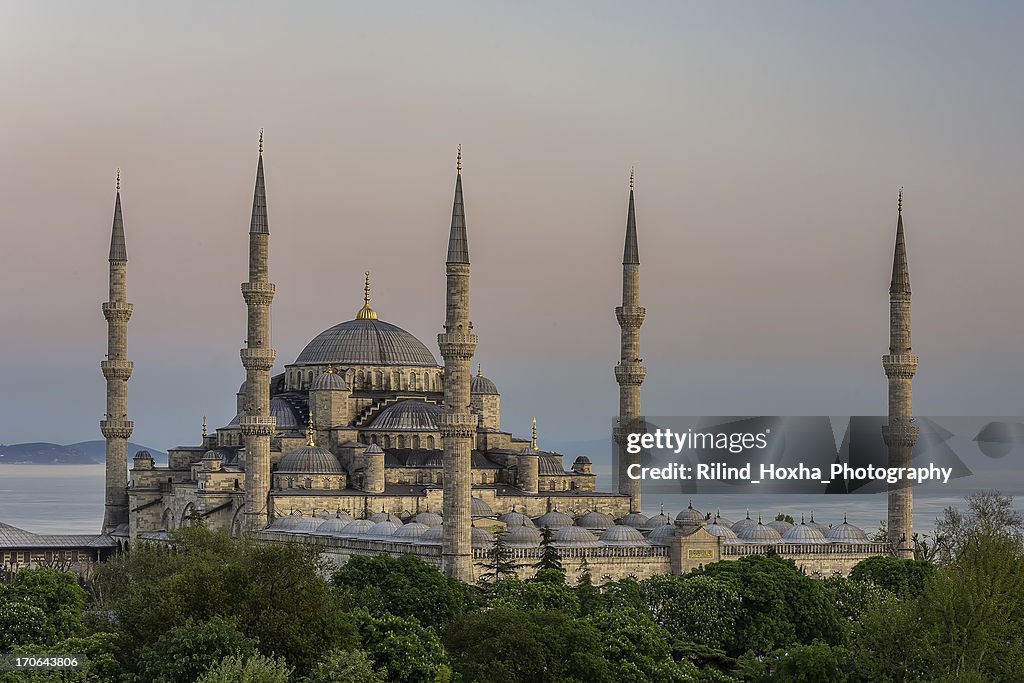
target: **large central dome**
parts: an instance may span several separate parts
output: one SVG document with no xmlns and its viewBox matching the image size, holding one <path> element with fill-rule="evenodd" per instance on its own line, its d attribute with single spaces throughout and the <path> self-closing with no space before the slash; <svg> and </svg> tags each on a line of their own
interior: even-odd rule
<svg viewBox="0 0 1024 683">
<path fill-rule="evenodd" d="M 334 326 L 320 333 L 304 348 L 295 361 L 296 365 L 315 365 L 334 364 L 341 365 L 360 364 L 437 367 L 437 362 L 426 346 L 410 333 L 400 327 L 377 319 L 357 318 Z"/>
</svg>

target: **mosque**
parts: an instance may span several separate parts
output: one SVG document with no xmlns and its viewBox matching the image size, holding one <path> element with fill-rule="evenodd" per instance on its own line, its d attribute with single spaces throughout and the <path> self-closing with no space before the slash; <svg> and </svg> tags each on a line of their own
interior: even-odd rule
<svg viewBox="0 0 1024 683">
<path fill-rule="evenodd" d="M 912 555 L 909 488 L 889 492 L 889 541 L 869 542 L 863 531 L 845 522 L 828 527 L 808 519 L 796 525 L 747 518 L 735 523 L 688 507 L 676 516 L 642 514 L 639 481 L 617 476 L 617 492 L 598 492 L 590 460 L 582 454 L 568 463 L 562 454 L 538 449 L 536 434 L 519 438 L 501 427 L 501 395 L 496 383 L 471 365 L 478 341 L 470 321 L 470 256 L 459 150 L 446 262 L 446 319 L 437 340 L 441 360 L 409 331 L 381 319 L 371 303 L 370 277 L 367 272 L 362 304 L 353 317 L 318 333 L 280 374 L 270 375 L 277 355 L 270 345 L 270 308 L 276 288 L 269 278 L 269 227 L 261 132 L 250 226 L 248 279 L 240 287 L 248 311 L 246 344 L 239 354 L 247 377 L 235 395 L 237 417 L 208 434 L 205 423 L 200 444 L 170 448 L 167 467 L 158 467 L 147 451 L 135 453 L 129 470 L 127 443 L 134 426 L 128 418 L 127 384 L 134 367 L 126 355 L 127 324 L 132 314 L 126 287 L 127 250 L 118 181 L 109 254 L 110 297 L 102 308 L 108 323 L 108 353 L 101 366 L 107 381 L 107 410 L 100 427 L 107 444 L 104 534 L 136 541 L 165 539 L 174 528 L 197 522 L 269 543 L 317 543 L 337 563 L 354 554 L 415 554 L 465 582 L 478 579 L 498 530 L 527 575 L 540 550 L 541 529 L 548 527 L 568 567 L 573 561 L 605 579 L 683 572 L 705 563 L 756 553 L 782 554 L 816 574 L 845 573 L 862 558 L 880 554 Z M 910 297 L 901 198 L 890 299 L 891 345 L 882 362 L 890 384 L 890 423 L 884 432 L 893 465 L 909 459 L 917 434 L 911 418 L 911 382 L 918 360 L 910 352 Z M 621 354 L 613 372 L 619 387 L 619 425 L 612 436 L 619 442 L 641 416 L 640 391 L 647 372 L 640 359 L 640 331 L 646 312 L 640 305 L 638 236 L 631 174 L 623 255 L 622 304 L 614 310 L 621 329 Z M 636 455 L 619 458 L 623 471 Z"/>
</svg>

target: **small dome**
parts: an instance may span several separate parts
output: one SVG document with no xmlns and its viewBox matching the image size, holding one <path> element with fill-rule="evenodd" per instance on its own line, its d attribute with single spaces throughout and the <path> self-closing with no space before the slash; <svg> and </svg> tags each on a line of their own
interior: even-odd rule
<svg viewBox="0 0 1024 683">
<path fill-rule="evenodd" d="M 382 511 L 373 514 L 367 517 L 369 521 L 375 524 L 381 522 L 389 521 L 399 525 L 403 523 L 400 517 L 391 513 L 387 513 Z"/>
<path fill-rule="evenodd" d="M 222 458 L 219 452 L 215 450 L 209 450 L 205 452 L 202 461 L 208 461 L 221 460 Z M 140 456 L 137 452 L 136 457 Z"/>
<path fill-rule="evenodd" d="M 349 387 L 341 374 L 334 372 L 333 369 L 329 369 L 315 378 L 309 387 L 310 391 L 348 391 Z"/>
<path fill-rule="evenodd" d="M 665 524 L 656 528 L 649 533 L 646 539 L 649 544 L 663 546 L 669 546 L 671 538 L 675 535 L 676 529 L 675 525 L 671 524 Z"/>
<path fill-rule="evenodd" d="M 828 525 L 820 523 L 815 521 L 813 510 L 810 514 L 810 518 L 807 522 L 807 525 L 816 528 L 824 534 L 827 534 L 830 529 Z"/>
<path fill-rule="evenodd" d="M 747 526 L 742 529 L 736 534 L 738 539 L 746 543 L 776 543 L 781 541 L 782 537 L 777 530 L 758 521 L 751 526 Z"/>
<path fill-rule="evenodd" d="M 344 472 L 336 456 L 325 448 L 307 445 L 294 449 L 284 456 L 278 464 L 276 472 L 281 473 L 337 474 Z"/>
<path fill-rule="evenodd" d="M 534 520 L 535 525 L 539 528 L 549 528 L 556 531 L 563 528 L 573 526 L 574 522 L 571 517 L 556 510 L 552 510 L 539 517 Z"/>
<path fill-rule="evenodd" d="M 514 527 L 526 526 L 533 527 L 535 526 L 532 520 L 525 514 L 513 510 L 498 517 L 498 520 L 506 524 L 506 526 L 510 529 Z"/>
<path fill-rule="evenodd" d="M 481 499 L 476 497 L 472 497 L 471 502 L 471 516 L 474 518 L 494 517 L 494 513 L 490 506 L 486 502 Z"/>
<path fill-rule="evenodd" d="M 598 538 L 592 533 L 585 528 L 578 526 L 568 526 L 555 532 L 553 536 L 553 544 L 557 546 L 574 547 L 581 547 L 594 546 L 598 545 Z"/>
<path fill-rule="evenodd" d="M 603 531 L 615 526 L 615 521 L 610 515 L 595 511 L 591 511 L 579 517 L 575 522 L 576 526 L 591 530 L 598 530 Z"/>
<path fill-rule="evenodd" d="M 305 417 L 301 416 L 295 408 L 286 399 L 279 397 L 271 397 L 269 404 L 269 409 L 270 415 L 276 419 L 276 431 L 298 431 L 305 430 L 307 423 Z M 236 415 L 227 426 L 232 427 L 238 427 L 240 423 L 240 415 Z"/>
<path fill-rule="evenodd" d="M 710 522 L 706 525 L 706 529 L 712 536 L 720 537 L 726 540 L 734 540 L 738 537 L 729 527 Z"/>
<path fill-rule="evenodd" d="M 592 464 L 588 456 L 584 455 L 578 455 L 574 461 L 574 464 Z"/>
<path fill-rule="evenodd" d="M 706 520 L 703 513 L 693 508 L 691 502 L 686 509 L 682 511 L 676 516 L 675 525 L 681 527 L 685 527 L 698 528 L 705 525 Z"/>
<path fill-rule="evenodd" d="M 278 531 L 284 531 L 289 530 L 299 523 L 302 519 L 301 513 L 294 511 L 291 514 L 282 516 L 275 519 L 268 528 L 269 530 Z"/>
<path fill-rule="evenodd" d="M 789 543 L 825 543 L 827 540 L 820 530 L 801 521 L 801 524 L 793 527 L 784 533 L 782 536 L 783 541 Z"/>
<path fill-rule="evenodd" d="M 640 513 L 630 513 L 618 520 L 618 524 L 629 526 L 638 529 L 643 529 L 649 521 L 648 517 Z"/>
<path fill-rule="evenodd" d="M 417 399 L 404 399 L 388 406 L 381 411 L 365 429 L 393 432 L 398 431 L 435 432 L 439 430 L 438 423 L 444 408 L 433 403 Z"/>
<path fill-rule="evenodd" d="M 512 527 L 507 531 L 503 537 L 504 543 L 510 547 L 536 547 L 540 545 L 542 537 L 540 530 L 535 527 L 531 521 L 529 525 L 521 525 Z"/>
<path fill-rule="evenodd" d="M 413 518 L 413 522 L 416 523 L 422 524 L 428 527 L 439 527 L 444 522 L 441 516 L 435 513 L 429 512 L 423 512 L 418 514 Z"/>
<path fill-rule="evenodd" d="M 136 459 L 153 459 L 153 457 L 149 451 L 144 449 L 140 449 L 132 456 Z"/>
<path fill-rule="evenodd" d="M 500 395 L 494 382 L 488 378 L 479 373 L 472 377 L 470 386 L 471 394 L 494 395 Z"/>
<path fill-rule="evenodd" d="M 844 522 L 829 529 L 825 535 L 826 539 L 836 542 L 849 543 L 864 543 L 868 542 L 868 538 L 863 530 L 856 526 L 848 523 L 844 514 Z"/>
<path fill-rule="evenodd" d="M 340 511 L 335 515 L 324 521 L 316 531 L 317 535 L 330 535 L 340 532 L 350 523 L 355 520 L 351 516 L 346 513 Z"/>
<path fill-rule="evenodd" d="M 370 445 L 364 450 L 364 454 L 375 455 L 380 455 L 384 454 L 383 449 L 377 444 L 375 443 Z"/>
<path fill-rule="evenodd" d="M 751 519 L 748 509 L 746 517 L 731 525 L 731 529 L 739 537 L 742 531 L 749 528 L 756 527 L 758 524 L 758 520 Z"/>
<path fill-rule="evenodd" d="M 410 333 L 392 324 L 376 319 L 355 319 L 338 324 L 320 333 L 303 350 L 295 361 L 297 365 L 335 364 L 343 366 L 352 365 L 388 365 L 437 367 L 437 362 L 426 346 Z"/>
<path fill-rule="evenodd" d="M 716 512 L 715 516 L 713 519 L 713 523 L 723 526 L 732 527 L 734 522 L 728 519 L 721 516 L 720 512 Z"/>
<path fill-rule="evenodd" d="M 659 528 L 667 524 L 672 524 L 672 516 L 665 514 L 663 510 L 659 515 L 656 515 L 648 519 L 647 523 L 641 527 L 642 530 L 651 531 Z"/>
<path fill-rule="evenodd" d="M 415 522 L 411 522 L 397 529 L 394 534 L 394 538 L 399 539 L 414 539 L 420 536 L 430 528 L 427 525 Z"/>
<path fill-rule="evenodd" d="M 326 521 L 318 517 L 305 517 L 307 518 L 302 518 L 293 526 L 288 530 L 292 533 L 312 533 L 318 530 L 318 529 Z"/>
<path fill-rule="evenodd" d="M 632 526 L 617 524 L 609 528 L 602 533 L 599 540 L 603 543 L 610 545 L 642 545 L 646 542 L 642 533 Z"/>
<path fill-rule="evenodd" d="M 401 522 L 387 521 L 382 521 L 375 524 L 366 531 L 365 536 L 368 538 L 380 539 L 389 538 L 394 535 L 399 528 L 403 526 Z"/>
<path fill-rule="evenodd" d="M 793 528 L 793 524 L 784 520 L 773 520 L 766 523 L 766 525 L 776 530 L 780 535 L 784 535 L 788 531 Z"/>
<path fill-rule="evenodd" d="M 472 547 L 476 548 L 489 547 L 493 546 L 495 539 L 495 535 L 489 531 L 476 527 L 472 527 Z"/>
<path fill-rule="evenodd" d="M 362 536 L 376 524 L 368 519 L 357 519 L 344 527 L 337 535 L 350 536 Z"/>
<path fill-rule="evenodd" d="M 425 531 L 418 538 L 418 543 L 434 545 L 441 545 L 443 538 L 443 526 L 439 525 L 439 526 L 432 527 Z"/>
</svg>

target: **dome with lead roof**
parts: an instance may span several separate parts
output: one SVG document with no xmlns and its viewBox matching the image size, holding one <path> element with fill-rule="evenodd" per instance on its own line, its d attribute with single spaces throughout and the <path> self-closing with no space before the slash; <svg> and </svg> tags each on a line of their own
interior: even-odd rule
<svg viewBox="0 0 1024 683">
<path fill-rule="evenodd" d="M 277 531 L 284 531 L 289 530 L 299 523 L 302 519 L 301 513 L 297 511 L 294 511 L 288 515 L 284 515 L 275 519 L 268 528 L 268 530 Z"/>
<path fill-rule="evenodd" d="M 488 395 L 499 395 L 496 385 L 492 380 L 484 376 L 481 370 L 471 378 L 470 388 L 471 394 Z"/>
<path fill-rule="evenodd" d="M 729 527 L 711 522 L 706 524 L 706 529 L 711 535 L 722 538 L 725 540 L 734 540 L 738 537 Z"/>
<path fill-rule="evenodd" d="M 638 529 L 643 529 L 649 521 L 648 517 L 640 513 L 630 513 L 618 520 L 618 524 L 629 526 Z"/>
<path fill-rule="evenodd" d="M 438 422 L 443 412 L 443 408 L 433 403 L 417 399 L 404 399 L 382 409 L 365 429 L 392 432 L 401 431 L 434 432 L 439 431 Z"/>
<path fill-rule="evenodd" d="M 512 527 L 503 535 L 503 540 L 508 547 L 536 547 L 540 545 L 542 537 L 541 531 L 534 526 L 532 522 L 528 526 L 522 525 Z"/>
<path fill-rule="evenodd" d="M 738 539 L 745 543 L 777 543 L 781 541 L 782 537 L 777 530 L 758 521 L 751 526 L 746 527 L 736 534 Z"/>
<path fill-rule="evenodd" d="M 614 518 L 607 514 L 596 511 L 591 511 L 577 518 L 575 525 L 590 530 L 596 530 L 603 531 L 615 526 Z"/>
<path fill-rule="evenodd" d="M 340 323 L 322 332 L 310 341 L 295 360 L 295 365 L 368 365 L 437 367 L 436 359 L 423 343 L 410 333 L 400 327 L 377 319 L 359 318 Z"/>
<path fill-rule="evenodd" d="M 738 521 L 731 525 L 731 530 L 739 536 L 742 531 L 749 528 L 757 526 L 758 520 L 751 519 L 749 511 L 747 509 L 746 517 Z"/>
<path fill-rule="evenodd" d="M 330 535 L 340 532 L 355 519 L 344 512 L 340 511 L 323 522 L 316 531 L 316 535 Z"/>
<path fill-rule="evenodd" d="M 866 534 L 863 530 L 856 526 L 848 523 L 844 513 L 844 523 L 833 526 L 825 535 L 827 540 L 843 543 L 865 543 L 870 542 Z"/>
<path fill-rule="evenodd" d="M 620 524 L 611 527 L 606 530 L 600 535 L 599 539 L 602 543 L 610 545 L 643 545 L 645 541 L 644 535 L 634 527 Z"/>
<path fill-rule="evenodd" d="M 553 544 L 557 546 L 572 547 L 579 547 L 596 546 L 599 542 L 597 537 L 585 528 L 580 526 L 570 526 L 558 530 L 553 535 Z"/>
<path fill-rule="evenodd" d="M 491 547 L 494 545 L 495 535 L 488 530 L 476 527 L 472 527 L 472 547 L 477 548 Z"/>
<path fill-rule="evenodd" d="M 413 522 L 423 524 L 429 527 L 439 527 L 443 522 L 441 515 L 431 512 L 422 512 L 413 517 Z"/>
<path fill-rule="evenodd" d="M 336 456 L 327 449 L 322 447 L 306 445 L 292 450 L 280 460 L 275 471 L 277 473 L 328 474 L 336 474 L 344 472 Z"/>
<path fill-rule="evenodd" d="M 371 528 L 376 524 L 368 519 L 356 519 L 344 527 L 337 535 L 352 536 L 362 536 Z"/>
<path fill-rule="evenodd" d="M 675 524 L 664 524 L 652 530 L 646 538 L 647 542 L 653 545 L 666 546 L 670 545 L 670 539 L 675 535 L 676 529 Z"/>
<path fill-rule="evenodd" d="M 533 520 L 523 513 L 514 510 L 498 516 L 498 520 L 506 524 L 508 528 L 523 526 L 535 527 Z"/>
<path fill-rule="evenodd" d="M 393 536 L 397 539 L 402 539 L 409 540 L 416 539 L 429 529 L 431 529 L 427 525 L 415 522 L 411 522 L 402 526 L 395 531 Z"/>
<path fill-rule="evenodd" d="M 349 387 L 341 374 L 334 372 L 330 366 L 328 370 L 317 376 L 309 387 L 310 391 L 348 391 Z"/>
<path fill-rule="evenodd" d="M 481 499 L 476 497 L 472 497 L 471 502 L 471 516 L 475 518 L 485 518 L 494 517 L 494 513 L 491 507 L 486 502 Z"/>
<path fill-rule="evenodd" d="M 326 520 L 318 517 L 306 517 L 300 519 L 296 524 L 289 529 L 289 532 L 294 533 L 313 533 L 317 531 L 321 525 L 325 523 Z"/>
<path fill-rule="evenodd" d="M 549 528 L 556 531 L 560 529 L 574 525 L 574 520 L 569 516 L 557 510 L 552 510 L 534 520 L 535 525 L 539 528 Z"/>
<path fill-rule="evenodd" d="M 384 539 L 391 537 L 402 525 L 401 521 L 396 522 L 392 521 L 382 521 L 375 524 L 366 531 L 365 538 Z"/>
<path fill-rule="evenodd" d="M 820 530 L 801 521 L 801 524 L 793 527 L 784 533 L 782 536 L 783 541 L 787 543 L 825 543 L 827 540 Z"/>
</svg>

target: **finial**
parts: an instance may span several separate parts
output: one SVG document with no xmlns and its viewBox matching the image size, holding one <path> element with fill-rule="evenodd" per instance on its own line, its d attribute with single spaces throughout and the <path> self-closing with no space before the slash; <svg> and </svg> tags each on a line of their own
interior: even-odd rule
<svg viewBox="0 0 1024 683">
<path fill-rule="evenodd" d="M 482 368 L 482 363 L 478 363 L 478 377 L 483 377 Z"/>
<path fill-rule="evenodd" d="M 844 511 L 844 524 L 847 524 L 847 513 L 848 512 Z"/>
<path fill-rule="evenodd" d="M 746 519 L 750 520 L 750 512 L 748 507 L 746 510 Z"/>
<path fill-rule="evenodd" d="M 116 173 L 116 192 L 119 193 L 120 189 L 120 170 L 118 166 Z"/>
<path fill-rule="evenodd" d="M 259 155 L 262 156 L 263 150 L 263 128 L 260 129 L 259 140 Z"/>
<path fill-rule="evenodd" d="M 814 523 L 814 514 L 812 509 L 810 512 L 810 520 L 808 520 L 812 523 Z"/>
<path fill-rule="evenodd" d="M 805 514 L 801 513 L 801 525 L 805 525 L 804 515 Z"/>
<path fill-rule="evenodd" d="M 202 437 L 205 439 L 207 436 L 207 419 L 205 415 L 204 415 L 202 419 Z"/>
<path fill-rule="evenodd" d="M 461 175 L 462 165 L 461 144 L 459 144 L 457 148 L 457 175 Z"/>
<path fill-rule="evenodd" d="M 369 306 L 370 296 L 370 272 L 366 270 L 364 281 L 364 306 L 357 312 L 356 319 L 362 319 L 377 320 L 377 313 Z"/>
<path fill-rule="evenodd" d="M 759 511 L 758 518 L 758 524 L 761 525 L 762 525 L 762 519 L 761 514 Z"/>
<path fill-rule="evenodd" d="M 660 514 L 663 515 L 664 515 L 664 503 L 661 503 L 660 506 Z"/>
<path fill-rule="evenodd" d="M 313 421 L 313 415 L 311 409 L 308 414 L 307 439 L 307 446 L 311 447 L 315 447 L 315 437 Z"/>
<path fill-rule="evenodd" d="M 688 505 L 688 509 L 693 509 L 692 502 L 692 497 L 690 497 L 689 500 Z"/>
<path fill-rule="evenodd" d="M 631 166 L 630 176 L 629 183 L 630 190 L 633 191 L 635 183 L 635 169 Z"/>
<path fill-rule="evenodd" d="M 903 187 L 901 186 L 899 190 L 898 205 L 898 213 L 900 214 L 902 213 L 903 199 Z"/>
<path fill-rule="evenodd" d="M 537 426 L 537 421 L 535 416 L 532 421 L 532 451 L 538 451 Z"/>
<path fill-rule="evenodd" d="M 328 374 L 332 374 L 335 372 L 333 364 L 328 364 L 326 371 Z"/>
</svg>

